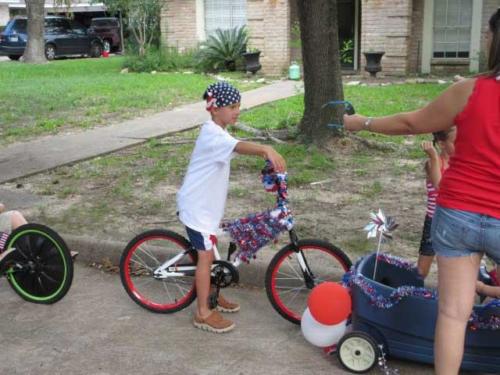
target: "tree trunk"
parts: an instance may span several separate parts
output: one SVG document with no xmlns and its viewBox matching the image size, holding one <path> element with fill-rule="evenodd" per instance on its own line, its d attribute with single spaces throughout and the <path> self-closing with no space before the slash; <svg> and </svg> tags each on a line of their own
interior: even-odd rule
<svg viewBox="0 0 500 375">
<path fill-rule="evenodd" d="M 123 21 L 122 12 L 120 9 L 119 13 L 120 27 L 120 39 L 121 37 L 120 46 L 120 50 L 121 54 L 125 55 L 125 47 L 124 38 L 123 25 Z"/>
<path fill-rule="evenodd" d="M 332 122 L 339 123 L 342 108 L 322 107 L 327 102 L 333 100 L 343 100 L 343 94 L 338 37 L 337 12 L 337 0 L 297 0 L 301 40 L 304 75 L 304 87 L 305 91 L 304 100 L 304 114 L 299 127 L 299 131 L 304 141 L 320 145 L 324 143 L 335 134 L 327 125 Z"/>
<path fill-rule="evenodd" d="M 23 54 L 23 58 L 26 63 L 46 63 L 45 53 L 44 30 L 44 6 L 45 0 L 26 0 L 27 20 L 27 32 L 28 36 L 27 45 Z"/>
</svg>

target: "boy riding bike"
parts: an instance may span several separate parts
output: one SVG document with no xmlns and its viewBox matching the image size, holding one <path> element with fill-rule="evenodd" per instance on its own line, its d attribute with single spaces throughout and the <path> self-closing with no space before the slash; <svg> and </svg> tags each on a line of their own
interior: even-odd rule
<svg viewBox="0 0 500 375">
<path fill-rule="evenodd" d="M 241 96 L 238 90 L 226 82 L 218 82 L 208 86 L 203 96 L 206 101 L 206 108 L 212 118 L 203 124 L 196 142 L 182 186 L 177 195 L 177 202 L 180 221 L 186 226 L 186 231 L 189 239 L 198 252 L 198 261 L 195 276 L 195 281 L 197 296 L 197 307 L 193 323 L 198 328 L 217 333 L 230 332 L 235 326 L 233 322 L 225 318 L 217 311 L 210 309 L 209 303 L 211 268 L 214 259 L 213 246 L 217 240 L 216 235 L 224 213 L 229 181 L 231 159 L 237 154 L 260 156 L 270 161 L 277 172 L 284 172 L 286 168 L 285 159 L 271 147 L 249 142 L 240 141 L 232 137 L 226 130 L 227 126 L 235 124 L 239 116 Z M 229 302 L 219 295 L 217 310 L 224 312 L 238 312 L 239 304 Z"/>
</svg>

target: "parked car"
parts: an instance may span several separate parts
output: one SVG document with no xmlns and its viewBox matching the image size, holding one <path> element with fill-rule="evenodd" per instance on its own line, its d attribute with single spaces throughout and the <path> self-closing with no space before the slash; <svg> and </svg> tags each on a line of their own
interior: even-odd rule
<svg viewBox="0 0 500 375">
<path fill-rule="evenodd" d="M 83 26 L 72 20 L 63 17 L 55 16 L 46 16 L 44 25 L 45 55 L 48 60 L 52 60 L 57 57 L 64 56 L 83 55 L 87 55 L 91 57 L 100 57 L 104 48 L 102 39 L 98 36 L 89 31 Z M 15 17 L 9 21 L 5 29 L 0 35 L 0 55 L 7 56 L 13 60 L 17 60 L 23 55 L 27 40 L 27 17 Z"/>
<path fill-rule="evenodd" d="M 92 18 L 89 29 L 103 40 L 104 46 L 105 51 L 117 51 L 121 49 L 121 44 L 120 23 L 118 19 L 114 17 L 99 17 L 97 18 Z"/>
</svg>

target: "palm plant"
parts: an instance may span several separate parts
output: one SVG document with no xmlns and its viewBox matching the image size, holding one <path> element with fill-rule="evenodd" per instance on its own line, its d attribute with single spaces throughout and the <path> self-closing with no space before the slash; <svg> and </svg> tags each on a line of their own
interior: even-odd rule
<svg viewBox="0 0 500 375">
<path fill-rule="evenodd" d="M 224 69 L 232 71 L 236 69 L 237 62 L 241 59 L 241 56 L 245 51 L 248 40 L 248 34 L 246 28 L 243 26 L 225 30 L 217 29 L 200 46 L 197 58 L 199 63 L 203 70 L 220 70 Z"/>
</svg>

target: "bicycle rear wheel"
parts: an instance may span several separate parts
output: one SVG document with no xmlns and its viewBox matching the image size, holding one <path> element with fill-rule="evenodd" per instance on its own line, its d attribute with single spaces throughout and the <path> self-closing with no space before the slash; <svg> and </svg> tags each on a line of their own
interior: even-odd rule
<svg viewBox="0 0 500 375">
<path fill-rule="evenodd" d="M 311 239 L 298 241 L 298 247 L 304 258 L 313 277 L 312 283 L 306 283 L 297 255 L 292 244 L 287 245 L 276 254 L 271 261 L 266 272 L 265 286 L 268 298 L 275 309 L 281 316 L 293 323 L 300 324 L 301 317 L 307 306 L 307 300 L 312 288 L 321 283 L 327 281 L 338 282 L 349 269 L 352 263 L 343 251 L 329 242 Z"/>
<path fill-rule="evenodd" d="M 7 241 L 6 251 L 12 251 L 1 261 L 5 266 L 8 281 L 16 293 L 29 302 L 44 304 L 53 304 L 65 296 L 71 286 L 73 275 L 73 262 L 66 244 L 62 238 L 54 231 L 43 225 L 31 223 L 22 226 L 13 231 Z"/>
<path fill-rule="evenodd" d="M 185 255 L 171 267 L 191 265 L 195 266 L 197 262 L 197 256 L 196 251 L 189 251 L 191 247 L 189 241 L 175 232 L 164 230 L 151 230 L 138 235 L 132 239 L 122 253 L 120 264 L 120 271 L 121 281 L 129 296 L 140 306 L 151 311 L 159 313 L 170 313 L 181 310 L 191 304 L 196 297 L 194 275 L 173 276 L 162 279 L 155 278 L 152 273 L 167 260 L 183 252 L 188 251 Z"/>
</svg>

